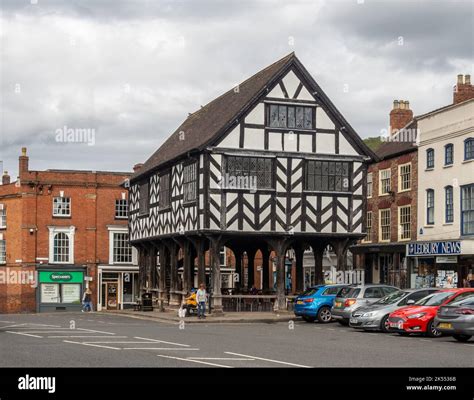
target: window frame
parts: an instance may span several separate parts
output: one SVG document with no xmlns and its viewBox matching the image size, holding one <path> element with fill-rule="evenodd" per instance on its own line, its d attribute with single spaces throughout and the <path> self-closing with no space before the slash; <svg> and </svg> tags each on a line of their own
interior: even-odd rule
<svg viewBox="0 0 474 400">
<path fill-rule="evenodd" d="M 53 197 L 53 201 L 52 216 L 55 218 L 70 218 L 72 214 L 72 201 L 71 197 L 65 196 L 55 196 Z M 58 211 L 58 207 L 56 207 L 56 200 L 57 200 L 60 199 L 66 201 L 67 205 L 66 209 L 68 209 L 68 214 L 56 214 L 55 211 Z"/>
<path fill-rule="evenodd" d="M 0 204 L 0 229 L 7 229 L 7 215 L 6 208 L 4 204 Z"/>
<path fill-rule="evenodd" d="M 471 137 L 464 140 L 464 161 L 474 160 L 474 138 L 472 137 Z M 468 146 L 469 148 L 469 157 L 468 154 Z"/>
<path fill-rule="evenodd" d="M 372 212 L 371 210 L 366 212 L 366 235 L 362 241 L 365 242 L 369 243 L 372 242 L 372 238 L 373 218 L 373 210 Z M 370 214 L 370 219 L 369 217 Z M 370 225 L 369 223 L 370 220 Z"/>
<path fill-rule="evenodd" d="M 141 181 L 138 185 L 138 191 L 139 195 L 138 204 L 138 214 L 140 217 L 149 215 L 150 205 L 150 183 L 148 179 L 145 179 L 147 180 Z M 146 192 L 146 200 L 142 198 L 143 191 L 144 192 Z"/>
<path fill-rule="evenodd" d="M 426 189 L 426 203 L 425 201 L 426 209 L 426 225 L 431 226 L 435 224 L 435 193 L 434 189 L 428 188 L 430 189 Z M 432 208 L 432 219 L 430 219 L 430 211 Z M 432 205 L 430 202 L 430 195 L 432 195 Z"/>
<path fill-rule="evenodd" d="M 379 242 L 390 242 L 391 238 L 391 208 L 386 208 L 382 209 L 379 209 Z M 383 220 L 382 215 L 383 212 L 388 212 L 388 225 L 382 225 Z M 388 239 L 383 239 L 383 233 L 384 233 L 382 228 L 388 226 Z"/>
<path fill-rule="evenodd" d="M 74 264 L 74 257 L 75 227 L 73 226 L 68 227 L 58 226 L 49 226 L 49 256 L 48 254 L 49 263 L 52 264 L 67 265 Z M 67 235 L 69 243 L 68 254 L 68 261 L 55 261 L 55 236 L 60 233 L 63 233 Z"/>
<path fill-rule="evenodd" d="M 7 257 L 7 253 L 6 249 L 7 247 L 6 240 L 4 237 L 0 237 L 0 265 L 6 265 Z"/>
<path fill-rule="evenodd" d="M 168 170 L 162 172 L 159 176 L 158 204 L 159 211 L 166 211 L 172 208 L 172 204 L 172 188 L 171 190 L 172 184 L 171 182 L 172 178 L 172 170 Z M 166 190 L 163 190 L 163 181 L 166 176 L 167 178 L 167 185 Z M 164 193 L 167 193 L 166 198 Z M 166 199 L 166 202 L 163 200 Z"/>
<path fill-rule="evenodd" d="M 403 206 L 399 206 L 398 209 L 398 223 L 399 227 L 398 234 L 398 241 L 407 241 L 411 240 L 411 229 L 412 213 L 412 209 L 411 205 L 405 205 Z M 402 222 L 402 210 L 406 210 L 408 209 L 409 211 L 409 221 Z M 408 228 L 409 229 L 405 230 L 405 227 L 402 225 L 404 225 L 408 224 Z M 408 236 L 405 235 L 405 232 L 408 232 Z"/>
<path fill-rule="evenodd" d="M 373 172 L 369 172 L 368 174 L 367 172 L 367 198 L 372 198 L 373 194 Z M 370 175 L 370 179 L 369 181 L 369 177 Z M 370 190 L 369 192 L 369 188 L 370 186 Z"/>
<path fill-rule="evenodd" d="M 435 150 L 432 148 L 430 148 L 426 150 L 426 170 L 430 170 L 434 169 L 435 165 Z"/>
<path fill-rule="evenodd" d="M 130 245 L 131 249 L 131 262 L 119 262 L 115 261 L 115 251 L 114 253 L 115 245 L 115 234 L 129 234 L 127 226 L 108 226 L 109 236 L 109 265 L 137 265 L 138 257 L 136 248 Z M 129 245 L 130 243 L 130 236 L 129 238 Z"/>
<path fill-rule="evenodd" d="M 274 191 L 276 188 L 275 165 L 275 157 L 248 156 L 231 154 L 226 156 L 223 167 L 224 173 L 237 179 L 240 177 L 245 179 L 245 177 L 255 176 L 257 180 L 256 191 Z M 228 191 L 249 191 L 254 189 L 249 186 L 247 187 L 228 187 L 226 182 L 224 179 L 224 185 L 221 189 Z M 255 175 L 251 175 L 251 170 L 250 166 L 252 162 L 255 162 Z M 262 178 L 265 183 L 269 181 L 270 185 L 261 186 L 259 182 Z M 244 164 L 248 164 L 248 175 L 243 174 L 244 170 Z M 259 168 L 258 163 L 263 164 L 263 170 Z M 229 161 L 233 161 L 233 166 L 231 170 Z M 236 167 L 238 163 L 240 163 L 240 167 Z M 268 169 L 268 165 L 271 167 Z"/>
<path fill-rule="evenodd" d="M 384 168 L 386 169 L 379 170 L 379 196 L 382 196 L 389 195 L 392 190 L 392 189 L 391 168 Z M 384 180 L 388 180 L 388 191 L 386 192 L 382 192 L 383 185 L 382 182 Z M 388 179 L 387 177 L 383 178 L 384 173 L 387 172 L 388 170 Z"/>
<path fill-rule="evenodd" d="M 465 232 L 464 227 L 465 212 L 466 213 L 473 213 L 474 216 L 474 213 L 474 208 L 468 210 L 464 210 L 464 200 L 465 202 L 464 194 L 464 190 L 470 190 L 471 192 L 472 197 L 470 198 L 470 202 L 474 204 L 474 182 L 473 184 L 465 185 L 461 186 L 461 226 L 460 224 L 461 231 L 461 235 L 464 236 L 473 236 L 474 234 L 474 228 L 472 232 Z M 474 226 L 474 222 L 470 222 L 473 224 Z"/>
<path fill-rule="evenodd" d="M 454 147 L 453 143 L 449 143 L 444 146 L 445 157 L 444 158 L 444 166 L 450 166 L 454 164 Z M 448 153 L 450 156 L 450 160 L 448 160 Z"/>
<path fill-rule="evenodd" d="M 194 161 L 183 164 L 183 204 L 189 204 L 197 202 L 197 191 L 198 173 L 199 175 L 198 169 L 198 165 L 197 161 Z M 187 186 L 191 187 L 193 194 L 192 198 L 188 199 L 186 197 L 186 190 Z M 189 172 L 187 175 L 186 170 L 187 168 L 191 168 L 191 173 L 195 175 L 192 180 L 186 181 L 187 176 L 188 178 Z"/>
<path fill-rule="evenodd" d="M 352 173 L 351 168 L 352 166 L 350 162 L 346 161 L 318 160 L 306 159 L 304 163 L 304 192 L 342 193 L 346 194 L 352 192 L 352 181 L 351 177 Z M 341 164 L 341 168 L 347 171 L 347 175 L 343 174 L 336 174 L 337 164 Z M 323 169 L 324 163 L 328 164 L 328 175 L 323 174 Z M 340 178 L 341 186 L 341 190 L 336 189 L 337 178 Z M 321 173 L 317 175 L 316 163 L 321 163 L 320 168 Z M 322 187 L 324 179 L 326 177 L 327 189 L 323 188 Z M 309 188 L 310 179 L 310 175 L 313 180 L 313 188 Z M 330 189 L 330 185 L 331 177 L 333 180 L 333 185 L 334 189 Z M 320 185 L 317 189 L 317 177 L 320 177 Z M 347 183 L 346 188 L 344 188 L 344 179 L 347 179 Z M 315 165 L 311 172 L 310 165 Z M 346 164 L 346 169 L 342 166 Z M 333 168 L 333 173 L 329 172 Z"/>
<path fill-rule="evenodd" d="M 270 103 L 266 103 L 266 122 L 265 127 L 268 129 L 282 129 L 296 131 L 315 131 L 316 129 L 315 117 L 316 111 L 316 106 L 299 104 L 300 103 L 284 104 L 272 102 Z M 297 116 L 298 114 L 297 109 L 302 109 L 302 126 L 297 128 Z M 272 114 L 272 108 L 277 107 L 277 126 L 273 125 Z M 294 126 L 290 126 L 289 120 L 289 109 L 295 109 L 292 113 L 294 118 Z M 306 117 L 311 114 L 311 128 L 306 128 Z M 284 115 L 285 126 L 281 126 L 280 120 L 280 116 L 283 116 L 281 109 L 285 109 Z M 307 110 L 310 110 L 309 114 Z"/>
<path fill-rule="evenodd" d="M 122 199 L 115 199 L 115 219 L 128 219 L 128 199 L 124 199 L 120 198 Z M 126 214 L 124 215 L 120 215 L 120 211 L 124 212 Z M 124 204 L 120 204 L 124 202 L 126 203 Z"/>
<path fill-rule="evenodd" d="M 445 191 L 445 224 L 450 224 L 454 223 L 454 191 L 453 186 L 449 185 L 448 185 L 444 187 Z M 448 203 L 448 195 L 450 192 L 450 203 Z M 448 218 L 450 215 L 450 219 Z"/>
<path fill-rule="evenodd" d="M 407 162 L 409 163 L 405 163 L 398 166 L 398 193 L 410 191 L 412 187 L 412 162 Z M 408 175 L 408 187 L 404 188 L 403 189 L 403 184 L 404 182 L 403 177 Z M 402 169 L 408 167 L 409 169 L 408 173 L 402 173 Z"/>
</svg>

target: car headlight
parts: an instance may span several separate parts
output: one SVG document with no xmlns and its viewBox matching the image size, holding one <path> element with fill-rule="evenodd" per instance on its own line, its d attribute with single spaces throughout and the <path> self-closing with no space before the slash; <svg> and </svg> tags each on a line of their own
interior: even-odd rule
<svg viewBox="0 0 474 400">
<path fill-rule="evenodd" d="M 375 315 L 375 313 L 373 312 L 368 312 L 363 314 L 362 313 L 362 317 L 371 317 Z"/>
<path fill-rule="evenodd" d="M 409 319 L 415 319 L 423 317 L 423 316 L 427 314 L 425 313 L 416 313 L 418 314 L 414 314 L 407 317 Z"/>
</svg>

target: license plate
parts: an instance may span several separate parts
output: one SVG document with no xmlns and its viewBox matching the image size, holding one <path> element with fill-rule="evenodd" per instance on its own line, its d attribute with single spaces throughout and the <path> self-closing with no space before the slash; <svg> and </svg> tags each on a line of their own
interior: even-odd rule
<svg viewBox="0 0 474 400">
<path fill-rule="evenodd" d="M 390 322 L 389 325 L 391 328 L 396 328 L 402 330 L 403 328 L 403 322 L 401 321 L 397 322 Z"/>
<path fill-rule="evenodd" d="M 341 307 L 342 306 L 342 302 L 335 302 L 335 307 Z"/>
<path fill-rule="evenodd" d="M 358 319 L 356 318 L 350 318 L 350 323 L 352 324 L 356 324 L 358 323 Z"/>
<path fill-rule="evenodd" d="M 295 303 L 298 304 L 303 304 L 303 301 L 299 300 Z"/>
<path fill-rule="evenodd" d="M 439 323 L 438 328 L 445 329 L 452 329 L 452 324 L 450 323 Z"/>
</svg>

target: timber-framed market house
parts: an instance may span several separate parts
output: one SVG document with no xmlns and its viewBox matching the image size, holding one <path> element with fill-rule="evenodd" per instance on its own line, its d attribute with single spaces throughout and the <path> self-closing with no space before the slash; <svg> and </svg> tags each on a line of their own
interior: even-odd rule
<svg viewBox="0 0 474 400">
<path fill-rule="evenodd" d="M 314 253 L 316 282 L 323 282 L 322 260 L 324 248 L 331 246 L 337 257 L 338 270 L 345 270 L 345 255 L 349 246 L 365 236 L 366 178 L 367 163 L 375 157 L 321 89 L 295 55 L 291 53 L 191 114 L 130 179 L 130 206 L 129 224 L 131 244 L 139 250 L 140 278 L 141 290 L 152 292 L 165 305 L 178 306 L 182 295 L 197 283 L 206 283 L 206 260 L 210 259 L 210 290 L 214 313 L 222 312 L 220 252 L 223 245 L 234 252 L 236 276 L 242 276 L 242 257 L 245 252 L 248 258 L 248 287 L 254 283 L 253 256 L 260 250 L 262 257 L 263 290 L 270 290 L 270 253 L 276 266 L 276 294 L 275 309 L 285 309 L 285 253 L 293 248 L 296 259 L 296 291 L 303 290 L 303 251 L 310 247 Z M 243 280 L 236 283 L 237 291 Z"/>
</svg>

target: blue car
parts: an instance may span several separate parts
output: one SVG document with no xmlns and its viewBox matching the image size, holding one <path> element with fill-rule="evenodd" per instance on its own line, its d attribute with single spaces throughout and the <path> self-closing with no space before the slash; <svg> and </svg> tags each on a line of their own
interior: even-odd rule
<svg viewBox="0 0 474 400">
<path fill-rule="evenodd" d="M 300 316 L 307 322 L 313 322 L 317 319 L 320 323 L 329 323 L 332 319 L 331 308 L 333 305 L 334 300 L 338 292 L 349 285 L 341 284 L 334 284 L 332 285 L 318 285 L 309 288 L 295 299 L 294 312 L 296 316 Z"/>
</svg>

